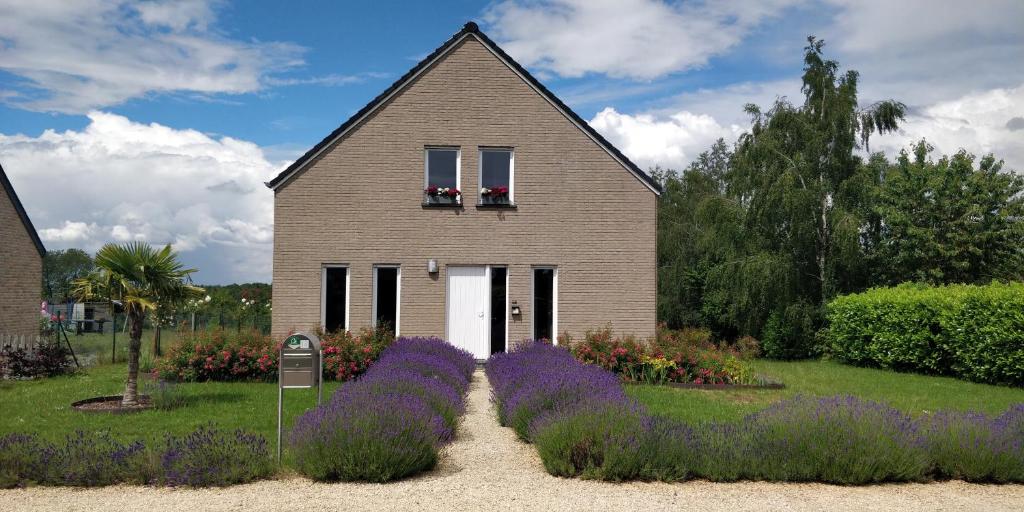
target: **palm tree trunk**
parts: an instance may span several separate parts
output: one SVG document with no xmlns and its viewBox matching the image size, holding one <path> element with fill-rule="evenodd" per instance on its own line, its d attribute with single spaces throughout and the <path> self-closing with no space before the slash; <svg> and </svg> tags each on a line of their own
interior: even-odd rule
<svg viewBox="0 0 1024 512">
<path fill-rule="evenodd" d="M 141 312 L 130 312 L 128 316 L 131 324 L 130 329 L 130 336 L 128 360 L 128 377 L 122 402 L 122 406 L 137 406 L 139 360 L 140 356 L 142 328 L 144 317 Z"/>
</svg>

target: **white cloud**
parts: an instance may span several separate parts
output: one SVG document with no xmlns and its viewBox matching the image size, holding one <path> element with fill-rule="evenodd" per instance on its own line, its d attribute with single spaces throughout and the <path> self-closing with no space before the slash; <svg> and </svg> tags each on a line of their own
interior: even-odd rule
<svg viewBox="0 0 1024 512">
<path fill-rule="evenodd" d="M 81 222 L 64 221 L 62 227 L 40 229 L 38 233 L 41 239 L 47 242 L 81 242 L 89 240 L 98 229 L 95 223 L 88 224 Z"/>
<path fill-rule="evenodd" d="M 704 65 L 712 57 L 734 48 L 756 26 L 794 2 L 790 0 L 746 0 L 726 3 L 716 2 L 684 2 L 669 4 L 651 0 L 556 0 L 540 1 L 504 0 L 487 9 L 483 17 L 490 31 L 509 53 L 523 65 L 567 77 L 578 77 L 590 72 L 647 80 Z"/>
<path fill-rule="evenodd" d="M 1014 86 L 1024 81 L 1024 66 L 1013 64 L 1024 62 L 1024 32 L 1020 29 L 1024 16 L 1024 3 L 1019 0 L 989 0 L 978 2 L 951 0 L 824 0 L 835 8 L 835 15 L 815 32 L 829 43 L 825 50 L 845 67 L 861 71 L 861 97 L 868 102 L 891 97 L 922 108 L 973 93 Z"/>
<path fill-rule="evenodd" d="M 48 248 L 78 247 L 93 251 L 106 242 L 141 240 L 154 244 L 172 243 L 188 264 L 200 268 L 200 282 L 239 282 L 270 279 L 273 224 L 272 195 L 263 185 L 280 167 L 269 162 L 258 145 L 228 137 L 214 138 L 194 130 L 176 129 L 157 124 L 142 124 L 114 114 L 93 111 L 88 114 L 90 122 L 82 131 L 55 132 L 49 129 L 37 137 L 0 134 L 0 150 L 4 166 Z"/>
<path fill-rule="evenodd" d="M 952 154 L 963 148 L 979 157 L 992 152 L 997 159 L 1005 160 L 1007 168 L 1024 172 L 1024 144 L 1019 133 L 1014 132 L 1012 120 L 1024 117 L 1024 84 L 1014 88 L 1003 88 L 967 95 L 953 100 L 941 102 L 911 114 L 898 133 L 877 137 L 872 143 L 871 150 L 876 151 L 881 150 L 892 156 L 922 138 L 926 138 L 941 154 Z"/>
<path fill-rule="evenodd" d="M 254 92 L 264 87 L 269 71 L 278 72 L 301 64 L 301 47 L 288 43 L 232 40 L 209 27 L 217 20 L 211 2 L 202 0 L 149 2 L 138 4 L 124 0 L 77 0 L 73 2 L 57 2 L 45 0 L 0 0 L 0 69 L 25 80 L 17 94 L 0 94 L 0 100 L 19 107 L 36 110 L 78 113 L 109 106 L 150 94 L 182 91 L 202 94 Z"/>
<path fill-rule="evenodd" d="M 623 114 L 609 107 L 596 114 L 590 124 L 639 166 L 645 170 L 657 165 L 678 170 L 685 168 L 697 155 L 706 150 L 719 138 L 724 138 L 728 141 L 734 140 L 743 129 L 738 125 L 722 126 L 711 116 L 682 111 L 663 117 L 647 114 L 633 115 Z"/>
</svg>

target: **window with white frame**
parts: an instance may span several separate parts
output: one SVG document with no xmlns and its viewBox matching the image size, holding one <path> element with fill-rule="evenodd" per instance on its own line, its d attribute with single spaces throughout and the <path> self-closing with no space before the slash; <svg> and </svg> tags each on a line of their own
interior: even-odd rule
<svg viewBox="0 0 1024 512">
<path fill-rule="evenodd" d="M 513 198 L 514 154 L 512 149 L 506 148 L 480 148 L 480 198 L 482 204 L 512 204 Z"/>
<path fill-rule="evenodd" d="M 434 147 L 425 149 L 425 199 L 427 204 L 461 204 L 461 193 L 459 189 L 460 173 L 460 152 L 459 148 L 441 147 Z"/>
</svg>

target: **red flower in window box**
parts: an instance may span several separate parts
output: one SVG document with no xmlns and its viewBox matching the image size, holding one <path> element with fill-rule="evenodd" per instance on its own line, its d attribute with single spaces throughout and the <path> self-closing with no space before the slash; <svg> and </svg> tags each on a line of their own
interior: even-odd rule
<svg viewBox="0 0 1024 512">
<path fill-rule="evenodd" d="M 430 185 L 423 191 L 428 195 L 433 196 L 437 195 L 438 191 L 438 187 L 435 185 Z"/>
<path fill-rule="evenodd" d="M 490 188 L 485 187 L 481 189 L 481 197 L 500 198 L 504 198 L 508 196 L 509 190 L 508 186 L 499 186 Z"/>
<path fill-rule="evenodd" d="M 446 192 L 447 192 L 448 197 L 453 198 L 454 198 L 458 197 L 461 193 L 458 189 L 453 187 L 454 188 L 448 188 Z"/>
</svg>

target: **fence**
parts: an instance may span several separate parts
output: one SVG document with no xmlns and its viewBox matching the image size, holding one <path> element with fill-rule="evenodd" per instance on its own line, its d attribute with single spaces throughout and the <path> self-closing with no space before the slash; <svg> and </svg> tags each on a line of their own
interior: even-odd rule
<svg viewBox="0 0 1024 512">
<path fill-rule="evenodd" d="M 28 335 L 0 334 L 0 348 L 9 347 L 16 350 L 19 349 L 31 350 L 31 349 L 47 340 L 48 339 L 38 335 Z"/>
</svg>

